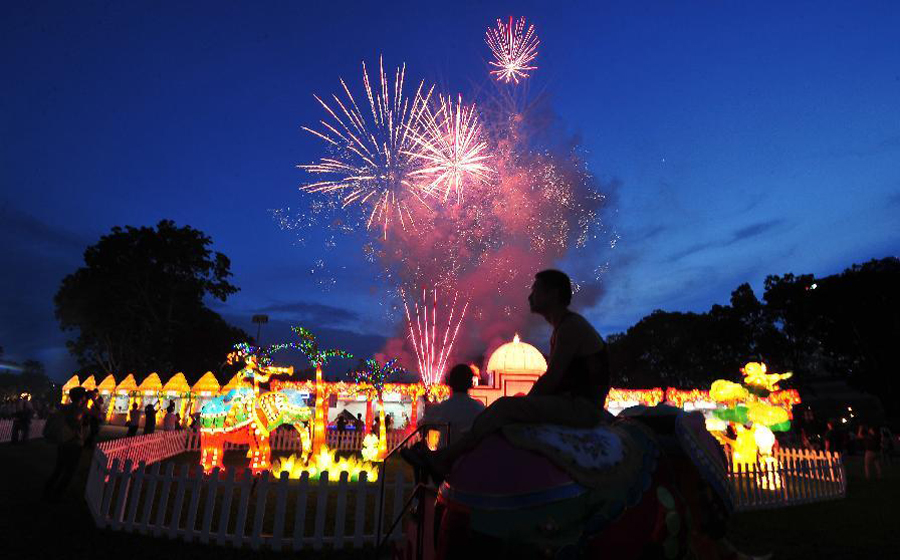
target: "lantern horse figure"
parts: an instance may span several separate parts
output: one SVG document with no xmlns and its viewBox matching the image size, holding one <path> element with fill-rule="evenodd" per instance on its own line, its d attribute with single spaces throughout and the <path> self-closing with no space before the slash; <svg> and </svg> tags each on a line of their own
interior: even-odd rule
<svg viewBox="0 0 900 560">
<path fill-rule="evenodd" d="M 270 391 L 260 393 L 260 383 L 267 383 L 272 374 L 293 374 L 293 368 L 272 366 L 267 354 L 245 344 L 238 344 L 236 352 L 229 355 L 229 364 L 243 359 L 245 366 L 242 372 L 242 384 L 225 395 L 212 400 L 201 409 L 200 418 L 201 448 L 201 464 L 205 473 L 216 467 L 223 468 L 223 453 L 225 443 L 250 444 L 247 456 L 251 461 L 251 469 L 254 475 L 269 468 L 271 464 L 269 438 L 270 433 L 283 424 L 291 425 L 299 432 L 302 444 L 302 460 L 306 462 L 311 448 L 310 444 L 309 423 L 312 417 L 312 411 L 305 401 L 305 395 L 296 390 Z"/>
</svg>

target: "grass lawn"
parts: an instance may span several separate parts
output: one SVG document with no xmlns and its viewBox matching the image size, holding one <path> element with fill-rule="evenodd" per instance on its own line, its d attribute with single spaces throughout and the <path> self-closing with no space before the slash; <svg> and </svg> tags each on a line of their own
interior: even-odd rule
<svg viewBox="0 0 900 560">
<path fill-rule="evenodd" d="M 43 482 L 51 470 L 55 450 L 40 439 L 19 446 L 0 444 L 0 504 L 0 525 L 3 529 L 3 555 L 10 558 L 89 558 L 93 560 L 136 560 L 145 558 L 157 560 L 246 558 L 249 553 L 255 558 L 286 558 L 284 554 L 248 551 L 210 545 L 187 544 L 178 540 L 158 539 L 96 529 L 82 497 L 88 461 L 86 454 L 63 503 L 47 506 L 38 501 Z M 894 558 L 900 557 L 900 516 L 894 510 L 900 499 L 900 461 L 886 471 L 884 480 L 866 481 L 863 476 L 861 458 L 851 457 L 848 461 L 848 498 L 839 501 L 739 515 L 732 520 L 731 539 L 746 551 L 755 553 L 774 552 L 777 559 Z M 370 551 L 337 553 L 311 552 L 296 555 L 301 558 L 367 558 Z M 104 435 L 111 438 L 122 435 L 118 429 L 106 429 Z"/>
</svg>

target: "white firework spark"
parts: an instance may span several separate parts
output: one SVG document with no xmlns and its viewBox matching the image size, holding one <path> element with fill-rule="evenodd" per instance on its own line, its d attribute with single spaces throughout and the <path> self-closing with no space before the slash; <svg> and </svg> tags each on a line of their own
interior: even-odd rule
<svg viewBox="0 0 900 560">
<path fill-rule="evenodd" d="M 424 92 L 424 81 L 420 83 L 411 100 L 403 95 L 405 64 L 395 71 L 392 91 L 380 57 L 379 59 L 379 82 L 373 90 L 364 61 L 362 65 L 363 84 L 371 115 L 362 111 L 344 80 L 340 80 L 346 99 L 333 94 L 334 109 L 319 97 L 314 96 L 331 118 L 321 120 L 322 131 L 306 127 L 302 128 L 328 143 L 335 153 L 334 157 L 323 157 L 316 163 L 297 166 L 312 174 L 328 176 L 322 180 L 303 185 L 300 189 L 308 192 L 339 193 L 343 207 L 355 203 L 369 206 L 367 229 L 374 224 L 381 224 L 385 238 L 392 218 L 397 215 L 403 228 L 414 224 L 408 205 L 415 202 L 425 205 L 424 196 L 429 193 L 409 174 L 417 168 L 413 152 L 416 146 L 414 136 L 434 87 Z"/>
<path fill-rule="evenodd" d="M 473 180 L 486 181 L 492 171 L 485 163 L 489 159 L 487 142 L 482 139 L 481 128 L 474 105 L 464 106 L 460 94 L 455 102 L 449 97 L 440 96 L 435 110 L 426 110 L 421 113 L 421 133 L 413 132 L 417 150 L 409 154 L 424 166 L 411 173 L 412 176 L 421 177 L 428 181 L 427 190 L 440 195 L 445 203 L 452 191 L 456 194 L 457 202 L 461 202 L 464 186 Z"/>
<path fill-rule="evenodd" d="M 537 57 L 537 48 L 540 42 L 534 31 L 534 25 L 528 26 L 526 31 L 526 21 L 524 17 L 520 17 L 515 23 L 511 15 L 508 24 L 498 19 L 496 28 L 489 28 L 486 33 L 486 41 L 492 52 L 495 60 L 488 63 L 497 69 L 490 72 L 499 81 L 519 83 L 520 79 L 529 78 L 529 72 L 538 68 L 530 64 Z"/>
</svg>

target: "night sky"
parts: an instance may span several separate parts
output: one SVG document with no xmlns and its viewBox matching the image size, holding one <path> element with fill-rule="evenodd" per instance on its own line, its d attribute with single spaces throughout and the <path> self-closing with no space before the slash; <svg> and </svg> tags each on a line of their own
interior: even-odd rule
<svg viewBox="0 0 900 560">
<path fill-rule="evenodd" d="M 279 229 L 270 210 L 303 207 L 311 197 L 296 190 L 307 176 L 294 166 L 319 157 L 322 144 L 299 128 L 317 123 L 323 113 L 311 95 L 337 91 L 339 76 L 358 87 L 362 59 L 374 64 L 381 53 L 390 67 L 406 61 L 410 79 L 431 81 L 447 92 L 467 94 L 487 84 L 484 32 L 499 17 L 524 15 L 535 24 L 542 45 L 528 95 L 546 94 L 568 132 L 579 136 L 591 170 L 603 183 L 618 181 L 610 217 L 619 241 L 596 258 L 610 267 L 602 279 L 605 295 L 595 307 L 583 311 L 604 334 L 621 331 L 655 309 L 703 311 L 726 300 L 738 283 L 751 282 L 759 295 L 766 274 L 799 273 L 832 274 L 855 262 L 898 254 L 900 238 L 900 5 L 896 2 L 747 2 L 435 3 L 433 7 L 387 2 L 266 3 L 4 2 L 0 8 L 0 179 L 0 343 L 8 360 L 40 359 L 54 378 L 66 378 L 75 367 L 53 315 L 52 298 L 62 277 L 78 268 L 84 248 L 116 225 L 153 225 L 165 217 L 212 235 L 215 249 L 232 258 L 233 281 L 242 291 L 216 310 L 255 335 L 249 316 L 267 312 L 274 322 L 264 327 L 263 340 L 286 337 L 288 323 L 305 324 L 333 344 L 366 356 L 401 326 L 385 324 L 384 288 L 356 249 L 329 255 L 330 275 L 323 290 L 318 244 L 298 245 L 296 232 Z"/>
</svg>

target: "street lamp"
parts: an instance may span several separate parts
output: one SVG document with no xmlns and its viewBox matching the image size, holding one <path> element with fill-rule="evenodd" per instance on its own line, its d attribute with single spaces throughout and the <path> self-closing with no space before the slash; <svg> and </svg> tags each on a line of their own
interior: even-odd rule
<svg viewBox="0 0 900 560">
<path fill-rule="evenodd" d="M 258 315 L 252 315 L 252 322 L 257 324 L 257 332 L 256 343 L 259 347 L 261 344 L 260 337 L 260 333 L 261 325 L 268 323 L 268 316 L 264 314 L 260 314 Z"/>
</svg>

